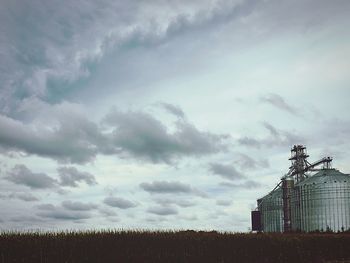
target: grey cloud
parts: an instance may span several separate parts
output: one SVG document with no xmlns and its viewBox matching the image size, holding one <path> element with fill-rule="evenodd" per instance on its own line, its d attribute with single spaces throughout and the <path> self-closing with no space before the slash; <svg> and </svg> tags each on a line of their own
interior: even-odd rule
<svg viewBox="0 0 350 263">
<path fill-rule="evenodd" d="M 178 210 L 177 209 L 173 207 L 158 206 L 156 207 L 151 207 L 146 211 L 149 213 L 150 213 L 162 216 L 173 215 L 178 214 Z"/>
<path fill-rule="evenodd" d="M 77 202 L 73 202 L 69 200 L 62 202 L 62 207 L 66 208 L 67 210 L 80 211 L 89 211 L 97 208 L 97 206 L 96 204 L 88 203 Z"/>
<path fill-rule="evenodd" d="M 89 214 L 85 212 L 74 212 L 62 210 L 51 210 L 47 211 L 38 212 L 37 215 L 37 216 L 50 218 L 52 219 L 65 220 L 76 220 L 87 219 L 91 217 L 90 214 Z"/>
<path fill-rule="evenodd" d="M 192 187 L 188 184 L 186 184 L 176 181 L 155 181 L 151 183 L 141 183 L 140 186 L 142 189 L 152 194 L 190 194 L 197 195 L 201 197 L 206 198 L 207 196 L 205 193 L 197 189 Z"/>
<path fill-rule="evenodd" d="M 217 163 L 211 163 L 209 166 L 209 170 L 214 174 L 218 175 L 226 179 L 233 180 L 242 179 L 246 177 L 238 171 L 236 169 L 234 166 L 225 164 Z"/>
<path fill-rule="evenodd" d="M 190 207 L 196 206 L 195 205 L 195 203 L 187 200 L 178 200 L 173 203 L 183 208 Z"/>
<path fill-rule="evenodd" d="M 38 127 L 33 125 L 25 124 L 19 121 L 0 115 L 0 146 L 5 149 L 12 150 L 23 151 L 29 154 L 33 154 L 58 160 L 62 162 L 69 162 L 82 163 L 90 161 L 94 159 L 98 151 L 97 146 L 103 139 L 98 129 L 97 125 L 82 117 L 74 116 L 69 117 L 65 116 L 61 117 L 58 124 L 48 127 L 42 124 Z"/>
<path fill-rule="evenodd" d="M 107 51 L 120 48 L 129 44 L 140 45 L 149 45 L 156 44 L 172 35 L 176 35 L 192 25 L 196 27 L 204 20 L 211 20 L 212 12 L 218 9 L 216 5 L 208 1 L 203 4 L 203 2 L 190 3 L 183 1 L 174 4 L 176 9 L 158 1 L 150 1 L 137 3 L 118 1 L 104 1 L 98 4 L 93 1 L 65 1 L 64 5 L 57 2 L 51 2 L 44 5 L 40 0 L 34 0 L 30 4 L 17 1 L 6 1 L 2 3 L 3 7 L 0 11 L 1 20 L 0 29 L 2 33 L 0 52 L 2 56 L 0 83 L 3 88 L 0 94 L 1 112 L 11 112 L 19 102 L 21 98 L 35 96 L 47 99 L 57 96 L 65 91 L 57 88 L 57 83 L 66 86 L 80 79 L 89 76 L 89 63 L 95 62 L 102 57 Z M 51 10 L 55 10 L 55 15 L 51 16 Z M 21 36 L 27 40 L 23 43 Z M 234 6 L 231 2 L 228 6 Z M 154 4 L 158 8 L 153 8 Z M 186 19 L 191 17 L 195 19 Z"/>
<path fill-rule="evenodd" d="M 240 153 L 235 156 L 235 161 L 233 162 L 241 168 L 241 169 L 248 170 L 252 170 L 262 168 L 269 168 L 269 163 L 267 159 L 264 159 L 256 160 L 249 156 L 245 154 Z"/>
<path fill-rule="evenodd" d="M 245 137 L 240 138 L 237 140 L 238 144 L 242 145 L 256 148 L 260 148 L 262 143 L 257 139 L 250 137 L 245 136 Z"/>
<path fill-rule="evenodd" d="M 52 83 L 57 82 L 62 85 L 66 86 L 81 78 L 89 76 L 89 63 L 97 61 L 108 51 L 132 44 L 150 46 L 187 32 L 193 34 L 202 30 L 207 36 L 210 31 L 216 32 L 225 25 L 229 28 L 228 32 L 235 36 L 244 34 L 237 34 L 237 28 L 249 35 L 257 35 L 257 39 L 264 32 L 263 36 L 268 37 L 273 33 L 285 32 L 289 30 L 298 30 L 302 32 L 325 24 L 336 23 L 347 18 L 349 7 L 348 1 L 332 1 L 320 0 L 316 6 L 313 1 L 296 1 L 292 4 L 288 1 L 178 1 L 170 5 L 156 1 L 145 1 L 136 3 L 129 1 L 105 1 L 97 3 L 91 0 L 83 1 L 65 1 L 64 5 L 55 1 L 45 4 L 38 0 L 27 3 L 16 1 L 3 1 L 0 11 L 1 22 L 0 29 L 2 33 L 0 54 L 3 62 L 0 66 L 0 86 L 5 87 L 1 90 L 0 97 L 1 112 L 10 112 L 23 97 L 38 96 L 43 97 L 58 96 L 65 91 Z M 55 16 L 51 15 L 51 10 L 55 10 Z M 23 43 L 22 38 L 27 39 Z"/>
<path fill-rule="evenodd" d="M 85 210 L 77 210 L 67 209 L 63 207 L 59 206 L 56 206 L 52 204 L 42 204 L 35 207 L 40 211 L 36 213 L 37 216 L 42 217 L 60 220 L 78 220 L 90 218 L 92 216 Z"/>
<path fill-rule="evenodd" d="M 17 199 L 28 202 L 37 201 L 39 201 L 39 198 L 29 193 L 23 192 L 17 192 L 19 193 L 4 194 L 0 194 L 0 199 L 4 199 L 2 200 L 9 199 Z"/>
<path fill-rule="evenodd" d="M 249 189 L 259 188 L 263 186 L 261 183 L 251 180 L 249 180 L 245 182 L 245 186 L 248 190 Z"/>
<path fill-rule="evenodd" d="M 104 2 L 102 9 L 91 1 L 80 2 L 72 1 L 66 1 L 64 5 L 54 2 L 45 5 L 40 1 L 34 1 L 27 3 L 16 1 L 4 1 L 0 10 L 2 21 L 0 28 L 4 37 L 0 39 L 1 43 L 1 54 L 5 56 L 1 70 L 2 89 L 0 98 L 1 111 L 9 111 L 16 105 L 9 105 L 9 103 L 15 104 L 20 98 L 33 96 L 48 97 L 50 90 L 50 81 L 58 80 L 67 84 L 77 79 L 88 75 L 88 68 L 84 67 L 84 63 L 96 59 L 102 55 L 105 38 L 110 34 L 111 27 L 120 23 L 108 25 L 108 20 L 114 17 L 119 22 L 123 21 L 123 12 L 116 16 L 108 16 L 110 8 L 122 10 L 124 5 Z M 55 10 L 55 16 L 50 15 L 50 10 Z M 25 37 L 25 43 L 21 41 L 20 37 Z M 99 16 L 98 12 L 102 12 L 106 15 Z M 110 30 L 102 30 L 105 25 Z M 95 36 L 91 41 L 91 34 Z M 127 9 L 133 5 L 129 4 Z"/>
<path fill-rule="evenodd" d="M 222 206 L 229 206 L 233 203 L 232 202 L 231 200 L 217 200 L 216 203 L 217 205 Z"/>
<path fill-rule="evenodd" d="M 183 208 L 190 207 L 194 206 L 196 204 L 192 201 L 182 199 L 172 198 L 173 199 L 167 198 L 157 198 L 159 199 L 155 199 L 155 202 L 163 206 L 174 204 Z"/>
<path fill-rule="evenodd" d="M 173 159 L 181 156 L 192 155 L 198 156 L 210 154 L 226 150 L 225 141 L 228 137 L 227 135 L 218 135 L 207 132 L 200 131 L 195 127 L 189 123 L 184 121 L 175 122 L 177 130 L 173 133 L 169 133 L 164 125 L 159 121 L 147 113 L 139 112 L 121 112 L 115 110 L 106 116 L 105 122 L 112 126 L 116 126 L 111 139 L 116 148 L 126 152 L 138 158 L 142 158 L 149 159 L 154 162 L 163 162 L 170 163 Z"/>
<path fill-rule="evenodd" d="M 109 217 L 108 220 L 109 221 L 115 223 L 121 222 L 120 221 L 120 219 L 118 218 L 113 217 Z"/>
<path fill-rule="evenodd" d="M 24 192 L 22 193 L 13 193 L 8 196 L 11 198 L 15 198 L 25 201 L 29 202 L 34 201 L 39 201 L 39 198 L 38 198 L 30 193 L 26 193 Z"/>
<path fill-rule="evenodd" d="M 346 148 L 346 144 L 349 140 L 350 128 L 350 120 L 344 120 L 337 118 L 333 118 L 326 120 L 322 121 L 321 125 L 317 127 L 318 133 L 317 138 L 314 133 L 308 134 L 308 141 L 316 144 L 320 144 L 320 140 L 324 144 L 324 148 L 329 148 L 324 151 L 328 153 L 330 148 L 333 147 L 332 152 L 340 151 L 340 147 L 345 146 Z M 346 153 L 343 154 L 347 155 Z M 347 150 L 344 151 L 347 152 Z"/>
<path fill-rule="evenodd" d="M 278 132 L 276 128 L 269 123 L 267 122 L 263 122 L 263 126 L 270 132 L 271 136 L 275 138 L 280 137 L 280 133 Z"/>
<path fill-rule="evenodd" d="M 324 0 L 318 1 L 316 6 L 314 1 L 310 0 L 304 1 L 296 1 L 292 4 L 288 1 L 282 1 L 258 2 L 259 4 L 255 6 L 257 17 L 257 22 L 261 22 L 258 26 L 268 28 L 269 32 L 293 31 L 297 30 L 299 32 L 303 33 L 306 31 L 311 31 L 332 24 L 344 24 L 343 20 L 348 12 L 350 7 L 348 2 L 343 0 L 332 2 Z"/>
<path fill-rule="evenodd" d="M 185 121 L 176 122 L 177 130 L 173 133 L 169 133 L 166 126 L 149 114 L 141 112 L 127 112 L 113 111 L 105 117 L 103 127 L 88 120 L 79 113 L 68 113 L 72 105 L 64 104 L 53 106 L 44 105 L 44 109 L 52 111 L 54 121 L 48 125 L 41 123 L 34 125 L 25 124 L 19 121 L 0 115 L 0 147 L 4 149 L 24 152 L 54 159 L 60 162 L 79 163 L 85 163 L 94 160 L 97 154 L 128 156 L 154 162 L 164 162 L 169 163 L 183 156 L 201 156 L 216 153 L 225 150 L 228 136 L 199 131 L 196 127 Z M 92 175 L 77 171 L 70 167 L 59 169 L 63 185 L 76 186 L 78 181 L 85 181 L 88 185 L 96 182 Z"/>
<path fill-rule="evenodd" d="M 40 210 L 55 210 L 56 207 L 54 205 L 50 204 L 45 203 L 47 204 L 42 204 L 35 206 Z"/>
<path fill-rule="evenodd" d="M 114 211 L 110 209 L 102 208 L 100 208 L 99 211 L 102 215 L 109 217 L 117 216 L 117 213 Z"/>
<path fill-rule="evenodd" d="M 145 220 L 148 222 L 153 223 L 151 224 L 157 225 L 162 222 L 166 222 L 167 220 L 166 218 L 162 217 L 159 217 L 155 218 L 146 218 Z"/>
<path fill-rule="evenodd" d="M 107 205 L 112 207 L 116 207 L 122 209 L 127 209 L 132 208 L 137 206 L 137 204 L 129 200 L 123 198 L 111 197 L 107 197 L 102 201 Z"/>
<path fill-rule="evenodd" d="M 140 187 L 144 190 L 151 193 L 191 193 L 193 190 L 191 186 L 189 185 L 178 182 L 160 181 L 155 181 L 151 183 L 142 183 L 141 182 Z"/>
<path fill-rule="evenodd" d="M 304 140 L 304 138 L 292 131 L 288 131 L 276 129 L 274 126 L 267 122 L 264 122 L 263 124 L 265 128 L 269 130 L 271 137 L 266 139 L 264 142 L 265 145 L 274 145 L 272 144 L 284 146 L 289 146 L 302 141 Z"/>
<path fill-rule="evenodd" d="M 60 167 L 56 170 L 58 170 L 58 175 L 60 178 L 60 185 L 65 186 L 76 187 L 78 186 L 77 182 L 84 182 L 89 185 L 96 185 L 97 183 L 95 179 L 94 175 L 91 174 L 87 172 L 82 172 L 77 170 L 77 168 L 73 167 Z"/>
<path fill-rule="evenodd" d="M 300 143 L 306 140 L 305 139 L 304 137 L 296 134 L 296 132 L 287 131 L 278 129 L 274 127 L 274 126 L 267 122 L 263 122 L 263 125 L 266 130 L 268 130 L 269 134 L 263 138 L 254 138 L 245 136 L 237 140 L 237 143 L 240 145 L 256 148 L 261 148 L 262 146 L 270 148 L 278 146 L 284 146 L 282 147 L 288 146 L 288 147 L 297 143 Z"/>
<path fill-rule="evenodd" d="M 24 165 L 15 165 L 13 169 L 9 172 L 5 179 L 10 181 L 16 184 L 23 185 L 27 186 L 33 189 L 42 189 L 57 188 L 58 185 L 56 180 L 43 173 L 34 173 L 30 170 Z"/>
<path fill-rule="evenodd" d="M 41 222 L 43 221 L 39 218 L 34 216 L 29 216 L 23 215 L 21 216 L 16 216 L 11 218 L 11 221 L 14 222 L 22 222 L 20 223 L 28 222 L 32 223 L 37 222 Z"/>
<path fill-rule="evenodd" d="M 160 103 L 161 106 L 170 113 L 178 117 L 179 118 L 183 118 L 181 119 L 185 118 L 185 115 L 182 109 L 179 107 L 172 104 L 166 103 L 162 102 L 164 103 Z"/>
<path fill-rule="evenodd" d="M 216 210 L 218 211 L 214 211 L 209 214 L 208 215 L 208 219 L 217 219 L 228 216 L 228 214 L 222 210 Z"/>
<path fill-rule="evenodd" d="M 195 215 L 184 215 L 179 217 L 183 220 L 191 221 L 195 221 L 198 220 L 198 217 Z"/>
<path fill-rule="evenodd" d="M 102 57 L 107 49 L 117 48 L 129 42 L 135 44 L 153 43 L 160 39 L 189 30 L 196 31 L 202 24 L 215 28 L 219 24 L 232 26 L 231 22 L 238 22 L 243 16 L 245 23 L 236 23 L 249 31 L 249 25 L 258 32 L 257 25 L 267 31 L 273 32 L 282 24 L 275 21 L 283 21 L 283 30 L 300 25 L 304 26 L 317 25 L 321 21 L 328 22 L 345 16 L 348 4 L 342 0 L 339 5 L 322 0 L 316 7 L 309 1 L 295 1 L 292 6 L 286 1 L 245 1 L 239 4 L 229 1 L 223 1 L 203 4 L 199 2 L 179 2 L 175 4 L 178 8 L 164 12 L 168 7 L 164 4 L 150 12 L 148 6 L 154 2 L 138 4 L 115 1 L 96 4 L 92 1 L 86 1 L 82 4 L 72 1 L 66 1 L 64 6 L 53 2 L 45 6 L 38 1 L 28 4 L 21 4 L 15 1 L 8 1 L 3 4 L 10 7 L 1 9 L 1 11 L 10 10 L 12 15 L 25 19 L 29 23 L 18 23 L 4 12 L 0 16 L 5 20 L 0 26 L 3 33 L 0 52 L 4 57 L 0 72 L 5 72 L 6 76 L 0 77 L 1 80 L 5 80 L 0 98 L 4 114 L 19 106 L 23 101 L 12 101 L 11 96 L 19 97 L 18 100 L 37 96 L 45 100 L 52 96 L 54 101 L 60 92 L 64 95 L 64 89 L 51 84 L 59 79 L 66 86 L 76 80 L 89 74 L 89 68 L 85 64 Z M 5 134 L 0 129 L 0 144 L 5 147 L 52 158 L 62 161 L 83 163 L 93 160 L 102 147 L 105 152 L 118 152 L 118 144 L 111 150 L 107 146 L 99 147 L 104 142 L 97 142 L 96 138 L 101 137 L 99 132 L 89 136 L 84 129 L 78 129 L 76 135 L 73 130 L 67 130 L 62 126 L 55 130 L 46 129 L 43 135 L 35 131 L 43 131 L 39 126 L 37 130 L 15 121 L 11 130 L 14 134 Z M 142 153 L 132 147 L 125 147 L 121 150 L 155 161 L 169 161 L 182 154 L 178 151 L 166 151 L 164 147 L 155 154 L 151 154 L 143 149 Z M 286 109 L 285 103 L 275 96 L 267 96 L 267 100 Z M 255 143 L 260 146 L 259 141 L 252 141 L 252 138 L 242 138 L 242 144 Z M 47 8 L 56 10 L 55 17 L 47 18 Z M 0 127 L 6 127 L 12 121 L 1 119 Z M 27 38 L 25 44 L 17 39 L 17 35 L 23 35 Z M 117 10 L 120 15 L 116 16 L 111 10 Z M 163 13 L 170 15 L 164 18 Z M 14 30 L 21 34 L 13 34 Z M 91 42 L 91 35 L 95 36 Z M 309 12 L 314 9 L 318 12 Z M 65 17 L 64 22 L 60 17 Z M 28 30 L 28 26 L 34 30 Z"/>
<path fill-rule="evenodd" d="M 293 115 L 298 115 L 298 113 L 297 109 L 288 104 L 284 99 L 284 98 L 277 94 L 271 93 L 267 95 L 260 98 L 260 102 L 261 101 L 265 103 L 268 103 L 277 108 L 287 112 Z"/>
<path fill-rule="evenodd" d="M 262 187 L 262 184 L 259 183 L 255 181 L 251 180 L 248 180 L 243 183 L 234 183 L 224 182 L 220 183 L 221 186 L 228 187 L 234 189 L 254 189 Z"/>
</svg>

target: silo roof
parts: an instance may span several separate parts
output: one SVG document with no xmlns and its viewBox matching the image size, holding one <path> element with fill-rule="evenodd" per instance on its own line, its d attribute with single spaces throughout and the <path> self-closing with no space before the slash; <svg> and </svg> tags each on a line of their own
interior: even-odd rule
<svg viewBox="0 0 350 263">
<path fill-rule="evenodd" d="M 282 191 L 281 187 L 277 187 L 279 188 L 272 190 L 274 191 L 269 192 L 268 194 L 261 198 L 259 199 L 275 198 L 281 196 L 282 196 Z"/>
<path fill-rule="evenodd" d="M 342 173 L 338 170 L 334 169 L 322 169 L 322 170 L 318 172 L 314 175 L 298 183 L 297 185 L 300 186 L 308 185 L 312 184 L 331 183 L 335 182 L 342 183 L 349 183 L 350 185 L 350 175 Z"/>
</svg>

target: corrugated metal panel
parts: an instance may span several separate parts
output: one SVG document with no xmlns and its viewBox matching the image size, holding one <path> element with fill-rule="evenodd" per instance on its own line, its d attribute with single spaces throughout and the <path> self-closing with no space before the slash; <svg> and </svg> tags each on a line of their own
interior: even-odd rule
<svg viewBox="0 0 350 263">
<path fill-rule="evenodd" d="M 262 230 L 265 232 L 283 232 L 283 210 L 282 189 L 278 188 L 267 195 L 258 201 L 258 208 L 261 213 L 261 218 Z"/>
<path fill-rule="evenodd" d="M 330 230 L 335 231 L 341 231 L 350 229 L 350 176 L 342 173 L 334 169 L 325 169 L 297 184 L 293 190 L 291 202 L 292 210 L 292 230 L 299 230 L 308 232 L 317 230 L 322 231 Z"/>
</svg>

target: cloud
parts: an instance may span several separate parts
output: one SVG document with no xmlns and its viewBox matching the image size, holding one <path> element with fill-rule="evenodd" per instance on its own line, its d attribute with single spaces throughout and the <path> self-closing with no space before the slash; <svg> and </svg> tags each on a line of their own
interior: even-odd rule
<svg viewBox="0 0 350 263">
<path fill-rule="evenodd" d="M 250 137 L 245 136 L 245 137 L 240 138 L 237 140 L 238 144 L 242 145 L 256 148 L 260 148 L 262 143 L 261 142 L 260 140 Z"/>
<path fill-rule="evenodd" d="M 266 147 L 269 148 L 281 146 L 285 147 L 286 146 L 290 147 L 292 145 L 305 141 L 304 137 L 299 135 L 295 132 L 282 130 L 276 128 L 268 122 L 263 122 L 262 124 L 269 134 L 263 138 L 243 137 L 237 140 L 237 143 L 240 145 L 256 148 Z"/>
<path fill-rule="evenodd" d="M 88 78 L 91 73 L 91 64 L 99 62 L 105 54 L 114 50 L 120 50 L 129 46 L 148 46 L 157 45 L 191 28 L 197 28 L 207 21 L 213 20 L 221 15 L 218 10 L 228 10 L 236 6 L 236 2 L 220 3 L 227 8 L 218 8 L 218 1 L 198 1 L 194 2 L 180 1 L 171 6 L 155 1 L 150 1 L 137 3 L 118 1 L 104 1 L 98 4 L 93 0 L 81 1 L 66 0 L 64 6 L 57 2 L 51 2 L 45 5 L 39 0 L 29 3 L 17 1 L 6 1 L 2 3 L 3 7 L 0 11 L 1 20 L 0 29 L 2 33 L 0 53 L 2 57 L 0 80 L 1 91 L 0 96 L 0 112 L 12 112 L 21 99 L 34 96 L 48 100 L 52 98 L 57 99 L 61 94 L 65 94 L 71 85 L 81 79 Z M 55 16 L 50 15 L 51 10 L 55 10 Z M 21 40 L 26 39 L 25 43 Z"/>
<path fill-rule="evenodd" d="M 169 199 L 171 198 L 161 198 L 155 199 L 155 202 L 163 206 L 174 204 L 180 207 L 185 208 L 195 206 L 195 203 L 192 201 L 182 199 L 178 199 L 174 197 L 175 198 Z"/>
<path fill-rule="evenodd" d="M 20 121 L 16 120 L 0 115 L 0 147 L 7 150 L 22 151 L 29 154 L 33 154 L 44 157 L 48 157 L 63 162 L 67 162 L 82 163 L 90 161 L 94 159 L 98 151 L 98 144 L 103 140 L 96 124 L 89 121 L 83 117 L 72 114 L 70 117 L 66 116 L 57 116 L 57 123 L 48 126 L 41 123 L 37 124 L 25 124 Z"/>
<path fill-rule="evenodd" d="M 317 138 L 314 133 L 308 135 L 308 141 L 317 144 L 321 144 L 318 142 L 322 141 L 326 148 L 334 147 L 333 151 L 339 151 L 342 146 L 346 147 L 346 143 L 349 141 L 350 127 L 350 120 L 344 120 L 337 118 L 332 118 L 325 120 L 324 119 L 316 129 L 318 129 Z"/>
<path fill-rule="evenodd" d="M 190 194 L 197 195 L 204 198 L 208 196 L 203 192 L 197 189 L 192 187 L 188 184 L 186 184 L 176 181 L 155 181 L 151 183 L 141 183 L 140 186 L 143 190 L 148 192 L 151 194 Z"/>
<path fill-rule="evenodd" d="M 217 200 L 216 203 L 217 205 L 222 206 L 228 206 L 232 205 L 232 201 L 230 200 Z"/>
<path fill-rule="evenodd" d="M 35 206 L 40 210 L 55 210 L 56 208 L 53 204 L 45 203 L 46 204 L 42 204 Z"/>
<path fill-rule="evenodd" d="M 190 221 L 194 221 L 198 220 L 198 217 L 196 215 L 182 215 L 178 218 L 182 218 L 180 219 Z"/>
<path fill-rule="evenodd" d="M 245 178 L 245 176 L 235 169 L 235 167 L 231 165 L 229 165 L 218 163 L 212 163 L 210 164 L 209 165 L 209 171 L 214 174 L 218 175 L 226 179 L 232 180 L 236 180 Z"/>
<path fill-rule="evenodd" d="M 133 202 L 123 198 L 112 197 L 111 195 L 111 197 L 107 197 L 102 201 L 107 205 L 112 207 L 116 207 L 122 209 L 127 209 L 132 208 L 137 206 L 137 204 Z"/>
<path fill-rule="evenodd" d="M 13 193 L 5 195 L 0 194 L 0 199 L 17 199 L 28 202 L 36 201 L 40 201 L 38 200 L 40 199 L 30 193 L 24 192 L 19 192 L 17 193 Z"/>
<path fill-rule="evenodd" d="M 178 182 L 160 181 L 155 181 L 151 183 L 142 183 L 141 182 L 140 187 L 144 190 L 151 193 L 191 193 L 193 190 L 191 186 L 189 185 Z"/>
<path fill-rule="evenodd" d="M 90 214 L 83 212 L 76 212 L 72 213 L 71 211 L 67 211 L 58 209 L 59 210 L 52 210 L 39 212 L 38 211 L 37 216 L 51 218 L 51 219 L 66 220 L 70 221 L 72 220 L 76 220 L 87 219 L 91 217 Z"/>
<path fill-rule="evenodd" d="M 61 220 L 69 220 L 67 221 L 76 220 L 87 219 L 91 217 L 90 213 L 89 213 L 85 210 L 74 210 L 70 209 L 68 210 L 64 208 L 66 207 L 56 206 L 52 204 L 42 204 L 37 206 L 36 206 L 39 210 L 40 211 L 36 213 L 37 216 L 54 219 Z"/>
<path fill-rule="evenodd" d="M 23 201 L 29 202 L 34 201 L 39 201 L 39 198 L 38 198 L 30 193 L 26 193 L 25 192 L 21 193 L 13 193 L 8 196 L 11 198 L 15 198 L 19 199 Z"/>
<path fill-rule="evenodd" d="M 103 215 L 107 217 L 112 217 L 117 216 L 117 213 L 114 211 L 113 210 L 101 207 L 100 209 L 99 207 L 99 212 Z"/>
<path fill-rule="evenodd" d="M 267 103 L 277 108 L 287 112 L 293 115 L 299 115 L 297 109 L 288 104 L 284 99 L 284 98 L 279 95 L 274 93 L 271 93 L 267 95 L 260 98 L 260 101 L 266 103 Z"/>
<path fill-rule="evenodd" d="M 87 172 L 82 172 L 77 170 L 77 168 L 73 167 L 60 167 L 56 170 L 58 170 L 58 175 L 60 178 L 60 185 L 65 186 L 76 187 L 78 186 L 77 182 L 84 182 L 88 185 L 96 185 L 97 183 L 94 176 L 91 174 Z"/>
<path fill-rule="evenodd" d="M 122 112 L 115 110 L 106 116 L 105 123 L 115 127 L 111 140 L 116 149 L 128 153 L 136 158 L 147 159 L 156 163 L 161 162 L 169 163 L 174 159 L 183 156 L 187 156 L 191 155 L 198 156 L 206 155 L 219 152 L 226 149 L 225 140 L 229 137 L 226 135 L 218 135 L 207 132 L 200 131 L 190 123 L 183 121 L 179 121 L 175 123 L 177 130 L 173 133 L 169 133 L 166 127 L 158 120 L 146 113 L 142 112 Z"/>
<path fill-rule="evenodd" d="M 146 211 L 149 213 L 150 213 L 162 216 L 173 215 L 179 214 L 177 209 L 173 207 L 157 206 L 155 207 L 151 207 Z"/>
<path fill-rule="evenodd" d="M 181 108 L 172 104 L 161 102 L 163 103 L 160 103 L 161 106 L 170 113 L 178 117 L 179 118 L 183 119 L 185 118 L 185 114 Z"/>
<path fill-rule="evenodd" d="M 273 138 L 279 138 L 280 136 L 280 132 L 278 132 L 276 128 L 269 123 L 267 122 L 263 122 L 263 126 L 268 130 Z"/>
<path fill-rule="evenodd" d="M 264 159 L 256 160 L 245 154 L 240 153 L 236 154 L 234 163 L 244 170 L 251 170 L 263 168 L 269 168 L 269 163 L 267 159 Z"/>
<path fill-rule="evenodd" d="M 17 216 L 11 217 L 11 222 L 21 223 L 26 227 L 32 226 L 33 224 L 42 223 L 43 223 L 43 220 L 40 218 L 35 216 L 25 215 L 21 215 Z"/>
<path fill-rule="evenodd" d="M 46 104 L 39 106 L 40 111 L 50 111 L 50 118 L 46 116 L 39 116 L 33 123 L 29 124 L 0 115 L 0 148 L 10 151 L 23 152 L 49 158 L 66 163 L 85 163 L 93 161 L 98 154 L 109 155 L 127 156 L 156 163 L 163 162 L 168 163 L 185 156 L 201 156 L 216 153 L 225 150 L 228 136 L 199 131 L 196 127 L 186 121 L 179 121 L 175 124 L 177 128 L 174 133 L 170 133 L 164 124 L 149 114 L 142 112 L 123 112 L 115 110 L 109 113 L 105 118 L 101 126 L 87 119 L 82 113 L 75 109 L 73 105 L 65 103 L 60 105 L 50 106 Z M 94 184 L 94 180 L 91 175 L 81 173 L 70 168 L 64 168 L 58 171 L 64 177 L 62 183 L 71 186 L 76 186 L 76 178 L 89 184 Z"/>
<path fill-rule="evenodd" d="M 16 184 L 23 185 L 24 185 L 33 189 L 44 189 L 57 188 L 58 186 L 58 182 L 44 173 L 34 173 L 30 170 L 24 165 L 15 165 L 13 169 L 9 172 L 5 179 L 10 181 Z"/>
<path fill-rule="evenodd" d="M 262 184 L 259 183 L 255 181 L 251 180 L 248 180 L 243 183 L 234 183 L 224 182 L 220 183 L 220 186 L 228 187 L 234 189 L 254 189 L 262 187 Z"/>
<path fill-rule="evenodd" d="M 0 54 L 2 55 L 0 82 L 1 89 L 0 98 L 1 112 L 11 112 L 23 97 L 37 96 L 47 99 L 66 93 L 70 84 L 83 78 L 87 78 L 91 73 L 90 65 L 99 61 L 112 51 L 128 47 L 155 46 L 185 34 L 207 35 L 223 31 L 225 35 L 243 35 L 249 41 L 254 36 L 259 40 L 258 36 L 271 37 L 272 33 L 278 34 L 296 30 L 303 32 L 326 24 L 343 22 L 347 17 L 348 3 L 344 1 L 333 2 L 320 0 L 317 6 L 311 1 L 296 1 L 291 4 L 287 1 L 208 1 L 176 1 L 170 6 L 155 0 L 136 3 L 129 1 L 105 1 L 97 3 L 92 0 L 80 1 L 66 0 L 64 5 L 54 1 L 43 5 L 42 1 L 36 0 L 29 3 L 17 1 L 3 1 L 0 13 L 1 20 L 0 29 L 2 33 Z M 55 10 L 55 15 L 51 16 L 51 10 Z M 226 31 L 221 30 L 226 25 Z M 236 34 L 242 32 L 246 34 Z"/>
<path fill-rule="evenodd" d="M 97 208 L 97 206 L 96 204 L 88 203 L 77 202 L 73 202 L 69 200 L 67 200 L 62 202 L 62 207 L 66 208 L 67 210 L 80 211 L 89 211 Z"/>
</svg>

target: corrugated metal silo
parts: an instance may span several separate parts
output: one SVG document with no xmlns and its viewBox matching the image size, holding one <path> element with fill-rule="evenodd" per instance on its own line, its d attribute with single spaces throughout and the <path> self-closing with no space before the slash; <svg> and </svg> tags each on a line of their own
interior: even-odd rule
<svg viewBox="0 0 350 263">
<path fill-rule="evenodd" d="M 283 232 L 283 207 L 282 190 L 281 188 L 277 188 L 262 198 L 258 200 L 258 208 L 261 213 L 261 224 L 263 232 Z"/>
<path fill-rule="evenodd" d="M 324 231 L 328 230 L 337 231 L 342 231 L 350 229 L 350 175 L 344 174 L 335 169 L 322 169 L 321 171 L 295 185 L 291 199 L 292 230 L 299 230 L 307 232 L 314 231 Z"/>
<path fill-rule="evenodd" d="M 291 149 L 291 159 L 292 164 L 289 168 L 288 173 L 283 176 L 280 183 L 269 194 L 258 200 L 258 205 L 256 211 L 260 212 L 261 222 L 261 229 L 256 227 L 256 231 L 271 232 L 278 232 L 301 231 L 305 232 L 330 230 L 336 232 L 350 230 L 350 175 L 342 173 L 335 169 L 331 169 L 331 163 L 333 159 L 330 157 L 325 157 L 315 162 L 311 163 L 307 160 L 308 156 L 305 145 L 294 145 Z M 320 171 L 311 176 L 310 172 Z M 322 164 L 322 169 L 316 169 Z"/>
</svg>

